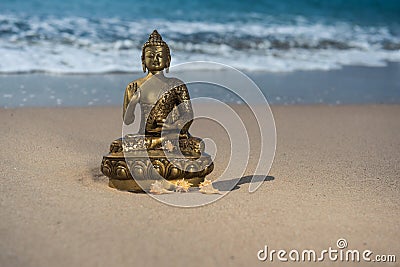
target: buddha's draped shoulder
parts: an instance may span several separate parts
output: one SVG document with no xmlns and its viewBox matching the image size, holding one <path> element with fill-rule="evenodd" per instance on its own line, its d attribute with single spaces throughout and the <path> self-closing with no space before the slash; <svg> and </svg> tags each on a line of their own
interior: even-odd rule
<svg viewBox="0 0 400 267">
<path fill-rule="evenodd" d="M 160 113 L 165 114 L 160 117 L 167 116 L 166 112 L 171 112 L 175 108 L 179 109 L 177 111 L 180 116 L 188 115 L 192 115 L 192 110 L 189 93 L 187 88 L 185 84 L 180 80 L 176 78 L 168 78 L 167 87 L 159 98 L 155 104 L 153 109 L 155 113 Z"/>
<path fill-rule="evenodd" d="M 157 101 L 151 107 L 147 104 L 141 104 L 143 113 L 147 114 L 146 119 L 147 123 L 146 128 L 156 128 L 161 123 L 167 123 L 171 124 L 178 120 L 179 118 L 189 120 L 193 118 L 193 114 L 188 90 L 186 86 L 183 82 L 178 79 L 174 78 L 168 78 L 162 91 Z"/>
</svg>

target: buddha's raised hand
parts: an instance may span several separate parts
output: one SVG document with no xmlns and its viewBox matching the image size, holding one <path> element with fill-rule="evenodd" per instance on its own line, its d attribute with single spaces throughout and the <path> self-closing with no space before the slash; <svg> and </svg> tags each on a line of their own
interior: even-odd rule
<svg viewBox="0 0 400 267">
<path fill-rule="evenodd" d="M 137 98 L 139 97 L 139 93 L 138 86 L 136 82 L 131 82 L 133 83 L 128 84 L 127 89 L 127 94 L 129 101 L 132 101 L 133 98 Z"/>
<path fill-rule="evenodd" d="M 136 82 L 131 82 L 131 83 L 127 85 L 125 92 L 124 98 L 123 113 L 123 119 L 126 125 L 127 124 L 131 124 L 135 120 L 135 116 L 134 113 L 135 107 L 139 100 L 140 96 L 140 91 Z"/>
</svg>

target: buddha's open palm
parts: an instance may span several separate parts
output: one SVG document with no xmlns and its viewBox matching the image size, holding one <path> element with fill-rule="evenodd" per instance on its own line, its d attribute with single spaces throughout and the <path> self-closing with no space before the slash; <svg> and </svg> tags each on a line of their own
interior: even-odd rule
<svg viewBox="0 0 400 267">
<path fill-rule="evenodd" d="M 134 83 L 130 83 L 127 88 L 127 93 L 129 101 L 136 100 L 140 97 L 140 90 L 138 90 L 138 86 L 136 82 L 132 82 Z"/>
</svg>

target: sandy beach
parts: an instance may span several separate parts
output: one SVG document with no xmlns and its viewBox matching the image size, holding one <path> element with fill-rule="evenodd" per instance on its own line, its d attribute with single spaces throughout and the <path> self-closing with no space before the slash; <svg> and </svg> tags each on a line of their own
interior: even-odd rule
<svg viewBox="0 0 400 267">
<path fill-rule="evenodd" d="M 153 199 L 147 195 L 116 191 L 107 186 L 107 179 L 99 171 L 102 156 L 106 153 L 110 142 L 121 135 L 120 107 L 67 108 L 25 108 L 0 110 L 1 170 L 0 205 L 0 266 L 249 266 L 274 264 L 268 261 L 260 263 L 256 253 L 266 245 L 272 249 L 308 249 L 321 250 L 336 246 L 338 238 L 346 238 L 349 249 L 370 250 L 377 254 L 389 254 L 400 255 L 400 149 L 400 105 L 288 106 L 272 106 L 277 132 L 277 147 L 275 159 L 267 179 L 256 193 L 248 194 L 248 179 L 239 177 L 239 187 L 217 202 L 203 207 L 187 209 L 168 206 Z M 206 135 L 210 128 L 198 127 Z M 216 165 L 223 165 L 223 158 L 218 158 Z M 310 263 L 294 263 L 298 266 L 306 266 Z M 326 260 L 321 264 L 332 265 L 331 261 Z M 396 266 L 387 263 L 379 266 Z M 283 264 L 276 260 L 275 265 Z"/>
<path fill-rule="evenodd" d="M 400 266 L 400 1 L 354 0 L 312 1 L 308 0 L 258 1 L 222 0 L 178 1 L 36 0 L 1 0 L 0 5 L 0 143 L 0 260 L 0 267 L 143 266 L 310 266 Z M 150 194 L 119 191 L 109 186 L 109 180 L 101 171 L 112 177 L 114 188 L 137 188 L 124 171 L 124 164 L 135 170 L 134 177 L 154 177 L 142 160 L 149 154 L 160 173 L 176 180 L 182 173 L 187 181 L 197 185 L 214 165 L 213 170 L 207 177 L 221 194 L 205 195 L 194 185 L 187 193 L 171 192 L 156 197 Z M 171 139 L 176 127 L 193 113 L 194 121 L 189 130 L 192 138 L 183 130 L 180 141 Z M 133 122 L 122 126 L 122 105 Z M 117 141 L 111 147 L 112 155 L 106 158 L 113 141 L 122 137 L 129 145 L 122 148 Z M 169 135 L 157 139 L 161 124 Z M 167 149 L 170 163 L 160 154 L 160 148 Z M 154 134 L 145 138 L 135 135 L 139 131 Z M 123 163 L 122 149 L 131 157 Z M 204 142 L 206 155 L 202 154 L 201 138 Z M 180 79 L 188 88 L 176 85 Z M 184 189 L 169 184 L 168 189 Z M 168 163 L 176 164 L 184 174 Z M 149 189 L 152 181 L 143 183 Z M 168 112 L 177 107 L 179 112 Z"/>
</svg>

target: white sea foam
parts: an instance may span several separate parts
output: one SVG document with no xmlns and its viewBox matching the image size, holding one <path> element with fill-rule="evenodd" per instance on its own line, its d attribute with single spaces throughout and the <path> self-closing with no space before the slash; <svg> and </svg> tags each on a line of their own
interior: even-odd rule
<svg viewBox="0 0 400 267">
<path fill-rule="evenodd" d="M 140 54 L 142 44 L 151 30 L 156 27 L 169 44 L 172 52 L 172 65 L 188 61 L 205 60 L 220 62 L 246 71 L 267 71 L 276 72 L 302 70 L 327 70 L 339 68 L 344 65 L 385 66 L 387 61 L 400 61 L 400 37 L 391 33 L 387 27 L 363 27 L 341 22 L 330 25 L 315 22 L 311 23 L 304 19 L 299 19 L 293 24 L 268 24 L 264 22 L 232 23 L 221 23 L 156 20 L 146 21 L 147 28 L 143 28 L 144 21 L 129 21 L 117 19 L 102 19 L 94 20 L 73 17 L 59 18 L 20 17 L 13 15 L 0 15 L 0 73 L 27 73 L 31 72 L 74 73 L 132 72 L 141 70 Z"/>
</svg>

